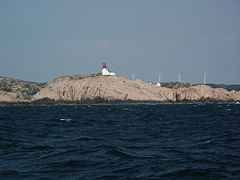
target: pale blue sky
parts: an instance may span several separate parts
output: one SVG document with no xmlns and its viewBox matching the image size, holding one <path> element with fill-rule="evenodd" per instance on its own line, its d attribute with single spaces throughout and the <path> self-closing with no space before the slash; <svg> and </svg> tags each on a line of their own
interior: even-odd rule
<svg viewBox="0 0 240 180">
<path fill-rule="evenodd" d="M 0 0 L 0 76 L 12 77 L 34 81 L 48 81 L 61 74 L 89 74 L 99 72 L 103 61 L 108 62 L 109 67 L 119 75 L 131 77 L 133 73 L 136 78 L 146 81 L 157 81 L 160 72 L 163 81 L 176 81 L 180 72 L 183 80 L 198 83 L 203 81 L 203 73 L 207 73 L 207 81 L 215 83 L 240 84 L 240 0 L 94 0 Z"/>
</svg>

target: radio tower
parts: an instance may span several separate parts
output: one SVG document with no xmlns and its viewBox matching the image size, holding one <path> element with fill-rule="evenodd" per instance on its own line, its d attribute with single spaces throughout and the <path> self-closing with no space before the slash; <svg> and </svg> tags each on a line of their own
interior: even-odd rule
<svg viewBox="0 0 240 180">
<path fill-rule="evenodd" d="M 156 85 L 156 86 L 161 87 L 161 82 L 160 84 L 161 80 L 161 75 L 159 73 L 158 82 Z"/>
<path fill-rule="evenodd" d="M 206 74 L 204 72 L 204 86 L 206 83 Z"/>
<path fill-rule="evenodd" d="M 178 82 L 181 82 L 181 74 L 179 74 L 178 78 Z"/>
</svg>

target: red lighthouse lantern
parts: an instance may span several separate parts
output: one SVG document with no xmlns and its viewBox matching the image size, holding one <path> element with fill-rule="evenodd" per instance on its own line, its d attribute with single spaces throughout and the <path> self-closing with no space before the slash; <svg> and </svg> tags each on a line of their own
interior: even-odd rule
<svg viewBox="0 0 240 180">
<path fill-rule="evenodd" d="M 107 63 L 105 62 L 102 63 L 102 68 L 107 68 Z"/>
</svg>

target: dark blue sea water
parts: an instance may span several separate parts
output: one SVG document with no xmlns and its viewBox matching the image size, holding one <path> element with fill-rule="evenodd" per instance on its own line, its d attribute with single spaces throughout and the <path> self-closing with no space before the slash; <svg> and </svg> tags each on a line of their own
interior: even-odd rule
<svg viewBox="0 0 240 180">
<path fill-rule="evenodd" d="M 58 106 L 26 107 L 0 107 L 0 179 L 108 179 L 232 179 L 240 179 L 240 105 L 112 105 L 114 106 Z"/>
</svg>

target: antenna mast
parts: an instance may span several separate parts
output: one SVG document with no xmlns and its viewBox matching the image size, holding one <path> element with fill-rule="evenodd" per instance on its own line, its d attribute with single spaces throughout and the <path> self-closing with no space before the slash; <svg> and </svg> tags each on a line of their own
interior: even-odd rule
<svg viewBox="0 0 240 180">
<path fill-rule="evenodd" d="M 178 78 L 178 82 L 181 82 L 181 74 L 179 74 Z"/>
<path fill-rule="evenodd" d="M 204 72 L 204 84 L 206 84 L 206 74 Z"/>
<path fill-rule="evenodd" d="M 159 82 L 161 82 L 161 74 L 159 74 L 158 81 Z"/>
</svg>

